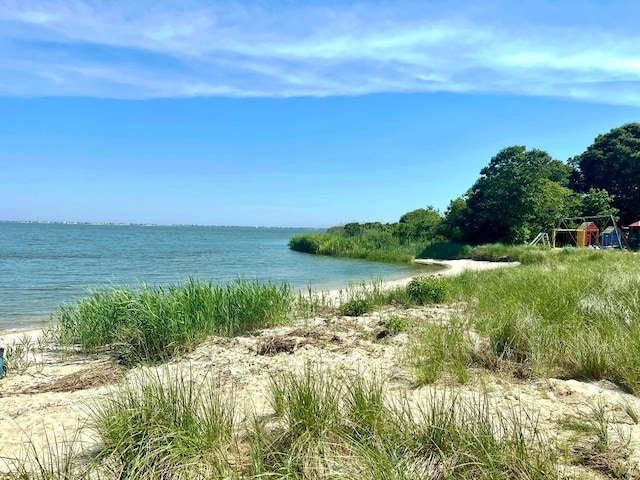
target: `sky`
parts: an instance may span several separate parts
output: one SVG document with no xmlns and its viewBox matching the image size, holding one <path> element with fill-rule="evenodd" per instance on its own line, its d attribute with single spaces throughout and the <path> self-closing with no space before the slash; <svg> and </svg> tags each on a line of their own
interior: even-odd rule
<svg viewBox="0 0 640 480">
<path fill-rule="evenodd" d="M 324 227 L 355 221 L 396 222 L 403 213 L 431 205 L 444 213 L 450 200 L 464 194 L 496 153 L 511 144 L 539 148 L 564 161 L 583 152 L 598 135 L 640 118 L 640 2 L 633 0 L 555 0 L 411 1 L 289 0 L 217 1 L 0 0 L 0 220 Z"/>
</svg>

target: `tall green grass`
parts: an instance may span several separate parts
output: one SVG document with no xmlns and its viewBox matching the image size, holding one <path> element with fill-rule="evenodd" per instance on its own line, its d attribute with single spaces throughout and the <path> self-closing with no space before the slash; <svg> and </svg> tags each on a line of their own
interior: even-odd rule
<svg viewBox="0 0 640 480">
<path fill-rule="evenodd" d="M 517 261 L 526 264 L 547 263 L 552 262 L 557 253 L 543 246 L 530 247 L 526 245 L 510 245 L 498 243 L 475 246 L 453 242 L 430 239 L 407 241 L 402 241 L 390 233 L 386 232 L 369 232 L 361 235 L 349 236 L 333 233 L 299 234 L 294 236 L 290 239 L 289 246 L 292 250 L 312 254 L 363 259 L 392 263 L 403 263 L 410 262 L 417 258 L 456 259 L 467 259 L 504 262 L 511 261 Z"/>
<path fill-rule="evenodd" d="M 640 391 L 640 314 L 638 295 L 640 289 L 640 257 L 625 252 L 570 249 L 554 254 L 554 261 L 492 271 L 470 272 L 451 278 L 449 282 L 453 298 L 466 304 L 465 319 L 457 328 L 473 330 L 486 340 L 484 344 L 487 351 L 475 351 L 474 358 L 490 368 L 512 365 L 520 372 L 527 371 L 534 375 L 593 380 L 607 379 L 636 394 Z"/>
<path fill-rule="evenodd" d="M 392 263 L 402 263 L 411 262 L 425 247 L 425 242 L 401 242 L 398 238 L 387 232 L 371 232 L 366 234 L 350 237 L 334 233 L 302 234 L 295 235 L 290 239 L 289 246 L 292 250 L 307 253 L 322 255 L 353 258 Z"/>
<path fill-rule="evenodd" d="M 536 432 L 536 423 L 523 412 L 515 410 L 503 412 L 492 406 L 486 395 L 468 398 L 447 390 L 439 394 L 427 394 L 424 399 L 415 403 L 405 398 L 392 402 L 385 393 L 389 387 L 375 374 L 342 374 L 323 372 L 308 364 L 302 372 L 281 374 L 272 378 L 271 397 L 276 415 L 282 419 L 277 428 L 258 427 L 252 443 L 254 458 L 252 475 L 262 478 L 359 478 L 363 479 L 476 478 L 553 478 L 558 476 L 557 460 L 553 452 Z"/>
<path fill-rule="evenodd" d="M 149 372 L 136 375 L 109 396 L 94 403 L 91 414 L 91 427 L 99 440 L 97 458 L 100 465 L 118 478 L 138 479 L 172 478 L 223 478 L 231 473 L 229 450 L 233 446 L 234 423 L 234 406 L 230 398 L 223 395 L 213 379 L 197 379 L 190 374 L 165 368 L 153 373 Z"/>
<path fill-rule="evenodd" d="M 167 288 L 142 286 L 137 289 L 125 287 L 114 287 L 109 290 L 93 292 L 89 297 L 63 306 L 59 309 L 60 335 L 63 342 L 77 344 L 84 350 L 92 352 L 107 346 L 114 351 L 124 363 L 165 360 L 181 351 L 190 349 L 211 335 L 233 335 L 243 331 L 271 326 L 285 321 L 292 305 L 293 298 L 289 284 L 263 283 L 241 279 L 227 285 L 214 285 L 210 282 L 190 280 L 180 285 L 172 285 Z"/>
</svg>

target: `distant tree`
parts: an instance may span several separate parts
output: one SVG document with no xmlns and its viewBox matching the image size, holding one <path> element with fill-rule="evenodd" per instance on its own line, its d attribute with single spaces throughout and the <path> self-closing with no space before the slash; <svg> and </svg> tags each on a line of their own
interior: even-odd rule
<svg viewBox="0 0 640 480">
<path fill-rule="evenodd" d="M 342 226 L 330 227 L 326 232 L 337 234 L 348 237 L 361 236 L 366 234 L 379 233 L 389 233 L 393 230 L 393 226 L 390 224 L 384 224 L 380 222 L 367 222 L 365 223 L 351 222 Z"/>
<path fill-rule="evenodd" d="M 511 146 L 500 151 L 480 173 L 480 177 L 467 193 L 467 206 L 468 210 L 465 237 L 473 243 L 498 242 L 518 243 L 528 240 L 538 232 L 552 226 L 559 216 L 566 216 L 570 207 L 570 202 L 573 192 L 567 187 L 571 170 L 570 166 L 552 158 L 548 153 L 537 149 L 528 150 L 523 146 Z"/>
<path fill-rule="evenodd" d="M 464 197 L 458 197 L 450 202 L 448 207 L 444 214 L 444 218 L 440 225 L 439 232 L 443 237 L 455 242 L 461 242 L 465 240 L 465 233 L 468 229 L 469 215 L 469 209 L 467 205 L 467 202 Z"/>
<path fill-rule="evenodd" d="M 400 240 L 413 240 L 430 239 L 435 235 L 442 220 L 442 216 L 439 211 L 432 206 L 411 211 L 402 215 L 399 221 L 396 225 L 395 234 Z"/>
<path fill-rule="evenodd" d="M 597 137 L 594 142 L 585 152 L 569 160 L 570 164 L 575 168 L 576 172 L 572 177 L 572 187 L 586 193 L 592 188 L 606 190 L 613 198 L 613 207 L 619 209 L 620 217 L 623 223 L 629 223 L 640 219 L 640 123 L 629 123 Z"/>
</svg>

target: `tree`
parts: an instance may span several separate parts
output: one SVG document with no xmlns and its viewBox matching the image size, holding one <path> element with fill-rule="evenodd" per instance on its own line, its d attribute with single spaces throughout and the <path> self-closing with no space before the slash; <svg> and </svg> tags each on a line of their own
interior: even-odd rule
<svg viewBox="0 0 640 480">
<path fill-rule="evenodd" d="M 439 211 L 432 206 L 429 206 L 425 209 L 417 209 L 402 215 L 396 227 L 395 235 L 401 240 L 414 240 L 429 239 L 434 236 L 438 227 L 442 220 L 442 216 Z"/>
<path fill-rule="evenodd" d="M 594 142 L 585 152 L 569 160 L 576 170 L 576 174 L 572 179 L 572 187 L 586 193 L 591 188 L 606 190 L 613 198 L 613 207 L 619 209 L 622 222 L 626 224 L 640 219 L 640 123 L 630 123 L 614 129 L 608 133 L 597 137 Z"/>
<path fill-rule="evenodd" d="M 580 194 L 578 209 L 581 216 L 600 216 L 611 215 L 616 218 L 620 210 L 613 206 L 613 197 L 604 189 L 591 188 L 584 194 Z"/>
<path fill-rule="evenodd" d="M 467 205 L 467 202 L 464 197 L 458 197 L 450 202 L 439 228 L 438 231 L 443 237 L 455 242 L 461 242 L 465 240 L 465 234 L 468 230 L 469 215 L 469 209 Z"/>
<path fill-rule="evenodd" d="M 511 146 L 500 151 L 480 173 L 480 177 L 467 193 L 468 222 L 466 226 L 466 236 L 472 243 L 493 242 L 499 241 L 513 243 L 527 241 L 539 231 L 553 226 L 558 216 L 567 216 L 573 192 L 567 187 L 572 167 L 552 158 L 547 152 L 536 149 L 528 150 L 523 146 Z"/>
</svg>

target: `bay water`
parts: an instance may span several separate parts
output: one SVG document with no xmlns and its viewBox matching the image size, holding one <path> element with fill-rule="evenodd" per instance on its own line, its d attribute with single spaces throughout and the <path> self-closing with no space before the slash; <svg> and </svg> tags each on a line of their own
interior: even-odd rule
<svg viewBox="0 0 640 480">
<path fill-rule="evenodd" d="M 293 252 L 286 245 L 293 234 L 314 231 L 307 229 L 197 226 L 163 226 L 0 222 L 0 330 L 31 328 L 50 318 L 60 305 L 88 295 L 90 289 L 99 290 L 115 286 L 164 285 L 179 283 L 190 277 L 225 284 L 240 278 L 289 283 L 295 290 L 324 290 L 342 288 L 352 284 L 379 278 L 390 281 L 429 271 L 424 265 L 395 265 L 357 260 L 332 258 Z"/>
</svg>

